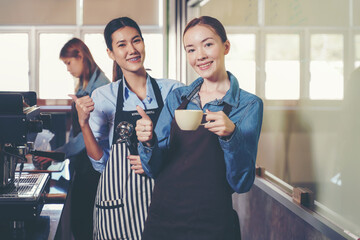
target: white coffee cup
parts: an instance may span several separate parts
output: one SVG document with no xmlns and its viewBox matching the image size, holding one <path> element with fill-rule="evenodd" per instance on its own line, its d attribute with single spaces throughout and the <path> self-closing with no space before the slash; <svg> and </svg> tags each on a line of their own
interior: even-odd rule
<svg viewBox="0 0 360 240">
<path fill-rule="evenodd" d="M 175 111 L 175 118 L 176 122 L 181 130 L 188 131 L 192 131 L 197 130 L 197 129 L 201 123 L 202 119 L 202 118 L 204 114 L 202 110 L 179 109 L 178 109 L 176 110 Z"/>
</svg>

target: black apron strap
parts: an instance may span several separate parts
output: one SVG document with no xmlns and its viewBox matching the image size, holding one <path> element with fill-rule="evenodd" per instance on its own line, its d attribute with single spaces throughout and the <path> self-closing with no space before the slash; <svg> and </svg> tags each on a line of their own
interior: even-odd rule
<svg viewBox="0 0 360 240">
<path fill-rule="evenodd" d="M 225 104 L 223 110 L 224 114 L 225 113 L 228 117 L 231 111 L 232 107 L 230 104 L 226 103 Z"/>
<path fill-rule="evenodd" d="M 200 85 L 193 89 L 193 90 L 190 94 L 186 96 L 177 109 L 186 109 L 186 107 L 195 94 L 200 90 L 201 86 L 201 83 Z M 226 103 L 224 103 L 223 113 L 224 112 L 228 117 L 231 111 L 232 107 L 232 106 Z"/>
<path fill-rule="evenodd" d="M 180 105 L 177 109 L 185 109 L 188 104 L 195 94 L 200 90 L 201 86 L 201 83 L 200 85 L 193 89 L 191 93 L 185 97 L 181 104 Z"/>
<path fill-rule="evenodd" d="M 124 99 L 123 96 L 123 84 L 124 80 L 123 78 L 120 82 L 117 95 L 117 99 L 115 115 L 114 124 L 113 140 L 112 144 L 115 144 L 117 139 L 116 138 L 116 129 L 117 123 L 120 121 L 121 115 L 116 113 L 119 113 L 121 110 L 122 112 Z"/>
<path fill-rule="evenodd" d="M 156 84 L 156 80 L 150 76 L 149 75 L 150 79 L 154 92 L 158 106 L 158 108 L 163 109 L 161 108 L 165 105 L 164 104 L 161 93 L 160 89 L 157 83 Z"/>
</svg>

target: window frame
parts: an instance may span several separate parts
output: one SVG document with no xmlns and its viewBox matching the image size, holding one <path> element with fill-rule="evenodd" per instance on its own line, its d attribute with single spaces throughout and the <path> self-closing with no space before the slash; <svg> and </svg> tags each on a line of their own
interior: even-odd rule
<svg viewBox="0 0 360 240">
<path fill-rule="evenodd" d="M 83 40 L 86 33 L 103 33 L 105 25 L 82 25 L 81 20 L 77 20 L 77 25 L 57 25 L 29 26 L 25 25 L 23 26 L 19 25 L 13 26 L 0 26 L 0 34 L 9 33 L 9 34 L 16 33 L 24 33 L 28 34 L 28 49 L 29 72 L 28 76 L 29 86 L 29 91 L 35 91 L 39 99 L 39 91 L 40 59 L 40 34 L 55 33 L 61 34 L 66 33 L 74 34 L 72 35 Z M 159 0 L 159 11 L 162 11 L 159 17 L 160 25 L 140 25 L 141 33 L 148 33 L 163 34 L 163 74 L 164 78 L 168 78 L 168 53 L 169 55 L 167 32 L 167 0 Z M 80 1 L 77 1 L 77 18 L 81 16 Z M 57 103 L 56 98 L 55 101 L 50 101 Z M 60 99 L 58 102 L 62 102 Z"/>
</svg>

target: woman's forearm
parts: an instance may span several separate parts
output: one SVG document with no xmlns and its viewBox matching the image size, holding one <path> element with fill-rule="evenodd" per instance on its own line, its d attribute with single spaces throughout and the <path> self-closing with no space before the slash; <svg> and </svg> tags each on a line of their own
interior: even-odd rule
<svg viewBox="0 0 360 240">
<path fill-rule="evenodd" d="M 99 160 L 101 159 L 103 155 L 103 151 L 102 149 L 96 140 L 91 129 L 89 124 L 85 124 L 85 125 L 81 127 L 87 152 L 88 156 L 95 160 Z"/>
</svg>

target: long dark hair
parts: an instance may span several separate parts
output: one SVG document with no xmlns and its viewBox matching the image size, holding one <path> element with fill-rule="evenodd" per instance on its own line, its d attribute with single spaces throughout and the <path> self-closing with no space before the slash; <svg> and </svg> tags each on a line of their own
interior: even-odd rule
<svg viewBox="0 0 360 240">
<path fill-rule="evenodd" d="M 94 60 L 91 53 L 89 49 L 83 41 L 77 38 L 73 38 L 67 42 L 61 49 L 59 59 L 66 58 L 80 58 L 81 54 L 83 57 L 83 71 L 81 74 L 78 85 L 76 87 L 76 91 L 78 90 L 81 85 L 85 89 L 93 73 L 94 73 L 97 67 L 100 71 L 100 69 Z"/>
<path fill-rule="evenodd" d="M 135 21 L 128 17 L 122 17 L 111 20 L 108 24 L 107 24 L 104 30 L 104 36 L 107 47 L 109 50 L 113 51 L 112 42 L 112 34 L 119 29 L 128 26 L 136 29 L 142 39 L 143 39 L 141 31 L 138 25 Z M 113 67 L 113 77 L 112 81 L 114 82 L 121 78 L 123 74 L 121 69 L 119 65 L 114 60 Z"/>
<path fill-rule="evenodd" d="M 192 19 L 186 26 L 183 33 L 183 38 L 185 34 L 190 28 L 191 28 L 197 25 L 205 25 L 211 27 L 221 39 L 224 44 L 228 39 L 227 40 L 227 35 L 224 27 L 220 21 L 215 18 L 208 16 L 200 16 L 202 17 Z"/>
</svg>

